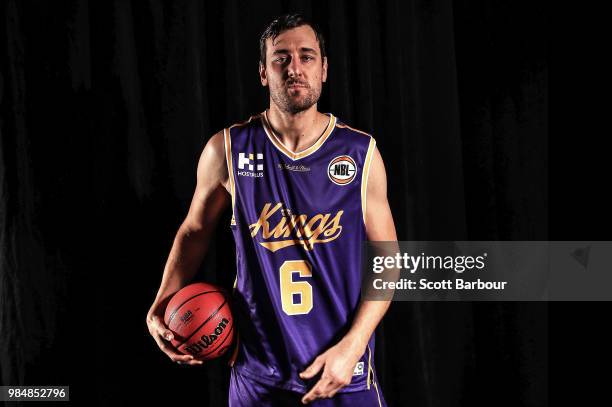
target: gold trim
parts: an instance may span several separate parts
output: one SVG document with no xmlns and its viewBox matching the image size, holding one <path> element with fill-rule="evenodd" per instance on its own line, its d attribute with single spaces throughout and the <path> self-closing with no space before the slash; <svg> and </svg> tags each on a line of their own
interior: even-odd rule
<svg viewBox="0 0 612 407">
<path fill-rule="evenodd" d="M 373 383 L 376 390 L 378 400 L 379 404 L 379 407 L 382 407 L 381 398 L 380 400 L 380 395 L 377 384 L 375 381 L 374 383 Z"/>
<path fill-rule="evenodd" d="M 367 185 L 369 176 L 370 166 L 373 154 L 374 149 L 376 142 L 374 138 L 370 136 L 370 141 L 367 152 L 364 164 L 362 175 L 361 192 L 362 212 L 364 225 L 366 225 L 367 196 Z"/>
<path fill-rule="evenodd" d="M 235 348 L 231 357 L 228 363 L 230 367 L 233 367 L 237 358 L 239 352 L 240 340 L 240 339 L 238 335 L 238 331 L 236 331 L 236 343 Z"/>
<path fill-rule="evenodd" d="M 370 377 L 372 369 L 371 366 L 371 350 L 368 343 L 367 348 L 368 346 L 368 364 L 367 383 L 367 388 L 369 391 L 371 383 L 370 378 Z"/>
<path fill-rule="evenodd" d="M 234 127 L 241 126 L 245 125 L 249 123 L 254 119 L 256 119 L 260 117 L 262 113 L 258 113 L 258 114 L 250 116 L 249 119 L 242 122 L 239 122 L 234 124 L 229 127 L 230 129 Z"/>
<path fill-rule="evenodd" d="M 323 133 L 313 145 L 302 151 L 297 153 L 292 151 L 285 146 L 283 144 L 276 135 L 273 130 L 267 117 L 267 111 L 265 111 L 259 116 L 261 116 L 264 129 L 268 137 L 274 146 L 290 159 L 294 161 L 308 156 L 317 151 L 325 142 L 332 132 L 336 125 L 336 117 L 331 113 L 329 113 L 330 118 L 327 126 Z"/>
<path fill-rule="evenodd" d="M 230 191 L 232 206 L 232 215 L 230 225 L 236 225 L 235 216 L 235 188 L 234 181 L 233 166 L 231 150 L 231 145 L 230 128 L 224 128 L 224 145 L 226 157 L 226 161 L 228 169 L 228 175 L 230 183 Z"/>
<path fill-rule="evenodd" d="M 358 129 L 352 127 L 346 124 L 337 124 L 337 127 L 343 128 L 347 128 L 354 131 L 366 136 L 371 137 L 371 135 L 370 134 Z"/>
<path fill-rule="evenodd" d="M 254 119 L 260 118 L 260 114 L 252 115 L 248 120 L 238 123 L 233 124 L 228 128 L 224 129 L 226 156 L 230 178 L 230 186 L 232 201 L 232 216 L 231 225 L 236 225 L 235 218 L 235 183 L 233 171 L 233 165 L 231 151 L 231 135 L 230 130 L 235 127 L 243 126 L 249 123 Z M 240 338 L 237 328 L 235 335 L 236 341 L 235 348 L 228 364 L 233 367 L 238 356 L 240 345 Z M 236 272 L 235 280 L 233 286 L 233 292 L 235 292 L 237 286 L 238 272 Z"/>
<path fill-rule="evenodd" d="M 232 215 L 230 225 L 232 226 L 236 225 L 235 216 L 235 181 L 233 169 L 233 164 L 231 150 L 231 129 L 235 127 L 239 127 L 245 125 L 249 123 L 254 119 L 260 118 L 260 114 L 250 116 L 248 120 L 242 122 L 236 123 L 227 128 L 224 128 L 224 144 L 226 157 L 226 161 L 228 168 L 228 174 L 230 181 L 230 191 L 232 202 Z"/>
</svg>

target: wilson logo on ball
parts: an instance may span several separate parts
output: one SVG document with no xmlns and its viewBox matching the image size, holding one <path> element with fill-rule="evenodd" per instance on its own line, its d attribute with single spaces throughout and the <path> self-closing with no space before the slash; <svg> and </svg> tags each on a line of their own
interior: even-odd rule
<svg viewBox="0 0 612 407">
<path fill-rule="evenodd" d="M 341 186 L 346 185 L 353 181 L 355 179 L 357 171 L 357 167 L 355 161 L 351 157 L 346 155 L 335 157 L 329 164 L 328 167 L 328 176 L 331 181 L 336 184 Z"/>
<path fill-rule="evenodd" d="M 231 346 L 234 341 L 233 319 L 229 302 L 230 298 L 222 288 L 209 283 L 197 282 L 186 286 L 173 295 L 166 307 L 164 314 L 164 322 L 173 333 L 171 343 L 180 353 L 193 355 L 200 360 L 207 360 L 218 358 Z"/>
<path fill-rule="evenodd" d="M 193 355 L 198 355 L 201 351 L 206 349 L 214 343 L 218 339 L 230 322 L 227 318 L 223 318 L 214 330 L 214 332 L 209 335 L 202 335 L 198 341 L 189 345 L 185 347 L 185 351 L 186 351 Z"/>
</svg>

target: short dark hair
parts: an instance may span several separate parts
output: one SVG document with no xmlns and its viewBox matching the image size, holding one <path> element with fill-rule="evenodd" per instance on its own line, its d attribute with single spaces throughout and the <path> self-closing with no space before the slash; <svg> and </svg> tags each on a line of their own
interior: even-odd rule
<svg viewBox="0 0 612 407">
<path fill-rule="evenodd" d="M 326 58 L 325 44 L 323 36 L 317 25 L 310 21 L 300 14 L 296 13 L 291 14 L 287 14 L 274 19 L 267 27 L 260 37 L 260 61 L 265 67 L 266 61 L 266 39 L 271 38 L 273 42 L 282 32 L 305 25 L 307 25 L 311 27 L 315 33 L 320 49 L 322 61 L 325 56 Z"/>
</svg>

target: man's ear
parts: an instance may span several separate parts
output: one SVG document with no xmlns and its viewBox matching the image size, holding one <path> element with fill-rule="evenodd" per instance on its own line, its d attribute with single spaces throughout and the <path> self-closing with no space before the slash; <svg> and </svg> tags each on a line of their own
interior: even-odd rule
<svg viewBox="0 0 612 407">
<path fill-rule="evenodd" d="M 327 76 L 328 65 L 327 61 L 327 57 L 325 57 L 323 58 L 322 77 L 322 82 L 326 82 Z"/>
<path fill-rule="evenodd" d="M 259 67 L 259 74 L 262 86 L 264 86 L 264 87 L 268 86 L 267 74 L 264 66 L 260 60 Z"/>
</svg>

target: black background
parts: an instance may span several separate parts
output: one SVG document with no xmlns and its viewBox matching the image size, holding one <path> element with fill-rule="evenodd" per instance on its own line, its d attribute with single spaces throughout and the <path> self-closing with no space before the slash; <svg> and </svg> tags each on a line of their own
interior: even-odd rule
<svg viewBox="0 0 612 407">
<path fill-rule="evenodd" d="M 143 321 L 157 289 L 174 234 L 186 214 L 194 188 L 196 162 L 207 139 L 218 130 L 265 109 L 268 95 L 257 79 L 258 38 L 265 25 L 278 14 L 297 10 L 317 21 L 325 34 L 330 67 L 319 110 L 332 112 L 346 123 L 373 134 L 387 166 L 390 202 L 400 240 L 548 240 L 548 56 L 546 7 L 537 2 L 437 1 L 232 2 L 88 1 L 43 2 L 4 0 L 0 9 L 0 356 L 1 384 L 69 384 L 73 402 L 114 406 L 149 401 L 178 403 L 196 399 L 201 405 L 225 405 L 228 371 L 222 359 L 200 368 L 176 367 L 158 350 Z M 548 405 L 548 303 L 394 303 L 378 330 L 376 363 L 383 392 L 390 406 Z M 198 278 L 230 287 L 234 278 L 233 241 L 228 228 L 220 228 Z"/>
</svg>

